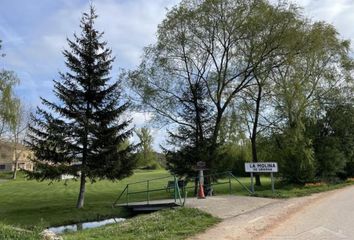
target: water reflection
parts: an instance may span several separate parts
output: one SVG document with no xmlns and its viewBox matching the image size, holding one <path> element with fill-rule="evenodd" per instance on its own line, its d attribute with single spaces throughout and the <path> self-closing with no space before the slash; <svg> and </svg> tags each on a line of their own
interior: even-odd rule
<svg viewBox="0 0 354 240">
<path fill-rule="evenodd" d="M 109 224 L 117 223 L 127 220 L 124 218 L 110 218 L 112 219 L 108 219 L 100 221 L 96 221 L 90 222 L 80 223 L 69 225 L 54 227 L 48 228 L 48 230 L 53 232 L 57 234 L 68 232 L 73 232 L 82 230 L 87 229 L 94 228 L 102 226 Z"/>
</svg>

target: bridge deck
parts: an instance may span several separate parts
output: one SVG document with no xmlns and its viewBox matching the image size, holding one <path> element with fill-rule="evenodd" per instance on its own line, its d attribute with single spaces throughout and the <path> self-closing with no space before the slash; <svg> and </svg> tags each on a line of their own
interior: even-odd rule
<svg viewBox="0 0 354 240">
<path fill-rule="evenodd" d="M 124 207 L 129 209 L 133 211 L 134 212 L 144 212 L 155 211 L 168 208 L 172 208 L 176 207 L 181 206 L 181 205 L 173 201 L 175 200 L 168 199 L 166 200 L 155 200 L 147 202 L 148 201 L 138 202 L 134 202 L 127 204 L 126 203 L 120 204 L 115 205 L 117 206 Z"/>
</svg>

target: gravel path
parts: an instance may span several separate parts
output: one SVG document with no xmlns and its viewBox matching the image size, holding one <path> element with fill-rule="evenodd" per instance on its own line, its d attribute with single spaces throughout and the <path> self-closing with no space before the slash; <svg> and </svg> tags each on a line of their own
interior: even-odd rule
<svg viewBox="0 0 354 240">
<path fill-rule="evenodd" d="M 197 208 L 204 211 L 209 213 L 222 219 L 232 218 L 265 206 L 269 204 L 276 203 L 282 200 L 277 199 L 265 198 L 247 197 L 243 196 L 215 196 L 213 197 L 207 197 L 206 199 L 188 198 L 186 204 L 187 207 Z"/>
<path fill-rule="evenodd" d="M 261 237 L 268 240 L 273 239 L 281 240 L 279 239 L 296 239 L 300 240 L 307 239 L 328 239 L 332 240 L 339 239 L 354 239 L 354 206 L 353 202 L 354 196 L 354 186 L 335 191 L 335 194 L 332 194 L 316 202 L 316 204 L 312 204 L 305 208 L 291 218 L 281 224 L 276 228 Z"/>
<path fill-rule="evenodd" d="M 187 206 L 196 207 L 210 213 L 223 219 L 223 221 L 205 232 L 191 238 L 189 240 L 217 240 L 225 239 L 229 240 L 234 239 L 244 240 L 251 239 L 298 239 L 296 238 L 284 238 L 284 234 L 279 238 L 273 236 L 271 231 L 281 226 L 285 221 L 305 212 L 312 207 L 326 199 L 330 198 L 347 189 L 354 189 L 354 188 L 348 188 L 321 193 L 305 197 L 288 199 L 287 200 L 247 197 L 233 197 L 227 196 L 207 199 L 203 200 L 193 200 L 197 203 L 187 203 Z M 307 239 L 319 239 L 317 238 L 304 238 Z"/>
</svg>

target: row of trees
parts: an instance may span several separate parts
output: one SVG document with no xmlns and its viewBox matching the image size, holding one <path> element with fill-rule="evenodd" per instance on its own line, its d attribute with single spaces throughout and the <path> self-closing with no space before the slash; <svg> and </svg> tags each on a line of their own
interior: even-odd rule
<svg viewBox="0 0 354 240">
<path fill-rule="evenodd" d="M 218 171 L 230 165 L 224 153 L 230 138 L 227 134 L 234 133 L 233 146 L 244 151 L 251 149 L 251 161 L 256 162 L 267 158 L 259 158 L 259 136 L 262 140 L 277 138 L 279 151 L 275 151 L 278 155 L 269 160 L 278 160 L 282 163 L 281 172 L 284 179 L 294 182 L 302 182 L 312 180 L 320 168 L 317 163 L 324 156 L 318 156 L 316 161 L 314 154 L 320 143 L 315 143 L 314 138 L 308 135 L 313 124 L 320 128 L 320 122 L 327 114 L 327 108 L 340 108 L 344 102 L 351 104 L 353 82 L 351 72 L 353 68 L 353 62 L 349 55 L 350 45 L 349 41 L 340 39 L 339 34 L 333 26 L 322 22 L 312 22 L 304 17 L 300 9 L 295 5 L 282 1 L 275 5 L 263 0 L 248 1 L 244 0 L 202 0 L 198 1 L 184 0 L 169 12 L 165 20 L 159 25 L 157 43 L 146 48 L 142 63 L 137 70 L 127 72 L 125 76 L 135 93 L 133 100 L 143 108 L 155 113 L 158 120 L 172 125 L 169 131 L 171 148 L 166 150 L 169 170 L 182 176 L 195 174 L 192 167 L 198 161 L 206 161 L 209 168 L 213 171 Z M 230 121 L 237 121 L 232 129 L 227 129 Z M 256 180 L 256 184 L 261 185 L 259 175 Z"/>
</svg>

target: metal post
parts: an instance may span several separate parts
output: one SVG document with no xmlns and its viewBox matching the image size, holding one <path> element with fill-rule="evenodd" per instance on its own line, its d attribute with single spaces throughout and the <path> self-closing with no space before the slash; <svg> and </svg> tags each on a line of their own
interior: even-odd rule
<svg viewBox="0 0 354 240">
<path fill-rule="evenodd" d="M 126 201 L 126 205 L 130 204 L 129 203 L 129 183 L 127 186 L 127 190 Z"/>
<path fill-rule="evenodd" d="M 203 170 L 200 170 L 199 173 L 199 181 L 200 185 L 202 185 L 203 187 L 204 183 L 204 175 Z"/>
<path fill-rule="evenodd" d="M 147 180 L 147 204 L 149 204 L 149 197 L 150 199 L 149 192 L 149 180 Z"/>
<path fill-rule="evenodd" d="M 251 177 L 251 190 L 253 194 L 254 192 L 254 185 L 253 176 L 253 172 L 250 173 Z"/>
<path fill-rule="evenodd" d="M 228 174 L 229 178 L 229 194 L 231 194 L 231 178 L 230 173 Z"/>
<path fill-rule="evenodd" d="M 177 190 L 176 192 L 177 189 L 176 184 L 177 184 L 176 180 L 176 176 L 174 176 L 174 184 L 175 182 L 174 187 L 174 201 L 176 204 L 177 194 Z"/>
<path fill-rule="evenodd" d="M 272 191 L 273 195 L 275 191 L 274 183 L 274 179 L 273 172 L 271 172 L 271 181 Z"/>
</svg>

